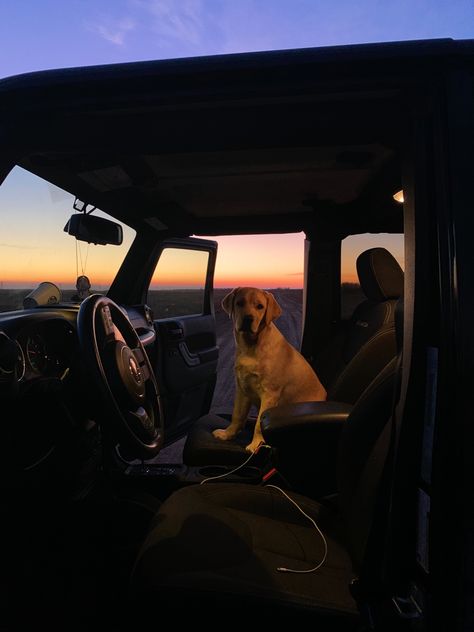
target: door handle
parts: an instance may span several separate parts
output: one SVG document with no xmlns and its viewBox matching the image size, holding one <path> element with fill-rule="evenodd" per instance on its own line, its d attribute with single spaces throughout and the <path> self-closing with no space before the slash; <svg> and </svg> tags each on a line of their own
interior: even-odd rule
<svg viewBox="0 0 474 632">
<path fill-rule="evenodd" d="M 194 367 L 200 364 L 201 360 L 198 354 L 191 353 L 188 348 L 185 342 L 180 342 L 178 346 L 181 355 L 186 364 L 190 367 Z"/>
</svg>

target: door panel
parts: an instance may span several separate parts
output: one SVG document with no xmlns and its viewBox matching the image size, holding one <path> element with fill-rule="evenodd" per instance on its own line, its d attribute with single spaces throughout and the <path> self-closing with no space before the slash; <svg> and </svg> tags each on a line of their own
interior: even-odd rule
<svg viewBox="0 0 474 632">
<path fill-rule="evenodd" d="M 209 315 L 198 317 L 190 316 L 177 319 L 156 321 L 155 326 L 158 333 L 161 372 L 160 379 L 165 395 L 165 415 L 167 435 L 168 440 L 183 434 L 194 421 L 208 412 L 215 385 L 218 355 L 218 349 L 216 342 L 214 317 Z"/>
<path fill-rule="evenodd" d="M 179 393 L 208 380 L 211 374 L 216 372 L 218 356 L 218 348 L 216 344 L 215 325 L 214 317 L 209 315 L 198 318 L 194 317 L 183 317 L 182 319 L 158 321 L 156 325 L 164 355 L 162 379 L 169 393 Z"/>
<path fill-rule="evenodd" d="M 192 423 L 208 412 L 215 387 L 218 356 L 212 289 L 217 244 L 211 241 L 194 239 L 177 239 L 164 242 L 149 291 L 148 304 L 155 313 L 154 326 L 157 337 L 155 348 L 155 371 L 161 388 L 163 409 L 165 416 L 165 438 L 166 444 L 184 434 Z"/>
</svg>

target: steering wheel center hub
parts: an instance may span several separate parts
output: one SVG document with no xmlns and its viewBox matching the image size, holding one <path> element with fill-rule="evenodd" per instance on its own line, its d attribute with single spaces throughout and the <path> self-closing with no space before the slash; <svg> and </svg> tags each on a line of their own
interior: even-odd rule
<svg viewBox="0 0 474 632">
<path fill-rule="evenodd" d="M 129 396 L 138 403 L 142 403 L 145 398 L 145 381 L 142 369 L 133 351 L 127 345 L 120 341 L 115 342 L 115 362 L 117 367 L 119 380 Z"/>
</svg>

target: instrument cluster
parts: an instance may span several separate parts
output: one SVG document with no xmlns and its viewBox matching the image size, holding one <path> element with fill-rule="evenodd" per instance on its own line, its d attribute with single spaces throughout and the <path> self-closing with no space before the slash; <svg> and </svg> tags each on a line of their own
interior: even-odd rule
<svg viewBox="0 0 474 632">
<path fill-rule="evenodd" d="M 18 360 L 20 363 L 22 354 L 23 370 L 19 372 L 25 381 L 37 377 L 48 377 L 64 379 L 70 370 L 75 343 L 75 333 L 73 328 L 63 320 L 51 320 L 31 325 L 19 333 L 17 340 L 21 349 Z"/>
</svg>

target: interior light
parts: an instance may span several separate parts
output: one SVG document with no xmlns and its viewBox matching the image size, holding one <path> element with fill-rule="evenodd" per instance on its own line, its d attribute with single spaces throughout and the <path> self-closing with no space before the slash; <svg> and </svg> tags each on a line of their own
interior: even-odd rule
<svg viewBox="0 0 474 632">
<path fill-rule="evenodd" d="M 400 190 L 393 195 L 393 199 L 397 202 L 400 203 L 404 203 L 404 194 L 403 190 Z"/>
</svg>

